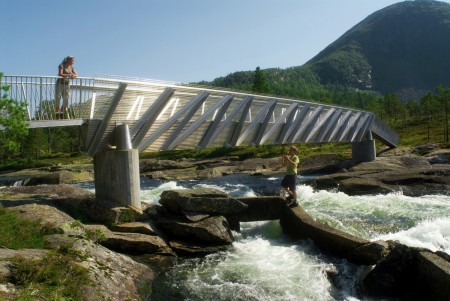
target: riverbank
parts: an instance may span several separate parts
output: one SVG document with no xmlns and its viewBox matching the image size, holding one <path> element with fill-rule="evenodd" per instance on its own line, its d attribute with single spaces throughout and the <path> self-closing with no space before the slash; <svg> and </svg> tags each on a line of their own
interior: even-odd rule
<svg viewBox="0 0 450 301">
<path fill-rule="evenodd" d="M 441 193 L 446 194 L 450 189 L 450 149 L 442 149 L 437 145 L 426 145 L 414 148 L 388 149 L 379 153 L 377 159 L 371 162 L 357 162 L 335 154 L 322 154 L 302 159 L 299 168 L 299 175 L 311 179 L 304 182 L 316 189 L 337 190 L 350 195 L 359 195 L 398 192 L 412 196 Z M 155 159 L 140 159 L 140 175 L 147 178 L 174 181 L 216 178 L 240 173 L 267 177 L 283 175 L 284 171 L 279 158 L 253 158 L 241 160 L 237 157 L 221 157 L 210 159 L 159 160 Z M 71 165 L 56 165 L 48 167 L 5 172 L 0 174 L 0 186 L 22 185 L 29 186 L 41 184 L 66 184 L 93 181 L 93 164 L 73 164 Z M 277 195 L 279 187 L 268 187 L 260 193 L 264 195 Z"/>
</svg>

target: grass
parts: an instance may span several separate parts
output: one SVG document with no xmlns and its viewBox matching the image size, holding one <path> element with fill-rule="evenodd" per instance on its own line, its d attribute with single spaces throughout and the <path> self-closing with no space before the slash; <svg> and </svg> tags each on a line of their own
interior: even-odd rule
<svg viewBox="0 0 450 301">
<path fill-rule="evenodd" d="M 93 161 L 92 157 L 87 156 L 81 153 L 71 154 L 62 154 L 55 154 L 44 157 L 38 158 L 40 159 L 19 157 L 12 159 L 7 162 L 3 162 L 0 166 L 0 171 L 11 170 L 18 170 L 32 168 L 36 168 L 47 167 L 61 164 L 65 165 L 77 163 L 78 164 L 91 164 Z"/>
<path fill-rule="evenodd" d="M 225 147 L 190 150 L 175 150 L 159 152 L 144 152 L 140 154 L 140 159 L 178 160 L 183 159 L 199 159 L 223 157 L 225 156 L 232 157 L 236 157 L 242 160 L 252 158 L 271 158 L 278 157 L 288 152 L 289 145 L 264 145 L 260 146 L 230 147 Z M 299 151 L 298 155 L 301 159 L 307 157 L 320 154 L 335 153 L 351 155 L 351 145 L 344 143 L 300 143 L 296 144 L 292 144 L 297 146 Z"/>
<path fill-rule="evenodd" d="M 31 260 L 20 258 L 7 259 L 14 263 L 14 267 L 10 281 L 15 284 L 18 289 L 18 293 L 15 297 L 15 300 L 23 301 L 32 300 L 83 300 L 82 291 L 79 286 L 89 284 L 88 271 L 77 263 L 80 254 L 67 247 L 56 250 L 49 251 L 48 255 L 39 260 Z M 18 218 L 15 211 L 0 206 L 0 246 L 11 249 L 44 248 L 44 235 L 52 232 L 44 228 L 37 221 L 23 220 Z M 0 291 L 0 300 L 7 300 L 2 294 Z"/>
<path fill-rule="evenodd" d="M 436 122 L 429 124 L 427 120 L 414 120 L 402 125 L 393 127 L 398 133 L 400 137 L 400 146 L 411 147 L 427 144 L 442 144 L 444 148 L 448 146 L 444 142 L 444 131 L 443 124 Z"/>
<path fill-rule="evenodd" d="M 83 291 L 81 286 L 90 284 L 87 269 L 83 267 L 76 262 L 78 256 L 75 252 L 71 252 L 70 248 L 61 248 L 55 251 L 51 251 L 47 256 L 40 260 L 27 260 L 20 258 L 14 259 L 15 267 L 13 275 L 15 285 L 20 288 L 15 300 L 21 301 L 34 300 L 84 300 Z"/>
<path fill-rule="evenodd" d="M 44 235 L 48 230 L 41 227 L 38 221 L 22 220 L 17 217 L 17 213 L 0 206 L 0 246 L 12 249 L 31 248 L 42 248 L 44 244 Z"/>
</svg>

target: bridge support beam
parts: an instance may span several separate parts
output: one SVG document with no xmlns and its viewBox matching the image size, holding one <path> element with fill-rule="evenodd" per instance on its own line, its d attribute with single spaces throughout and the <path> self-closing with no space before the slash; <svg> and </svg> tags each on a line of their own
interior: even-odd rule
<svg viewBox="0 0 450 301">
<path fill-rule="evenodd" d="M 131 149 L 131 144 L 128 127 L 125 123 L 124 125 L 117 126 L 116 131 L 117 149 L 98 153 L 94 157 L 94 172 L 96 199 L 100 200 L 113 201 L 124 206 L 131 206 L 141 211 L 140 191 L 139 156 L 138 149 Z"/>
<path fill-rule="evenodd" d="M 359 162 L 367 162 L 374 161 L 376 158 L 376 152 L 375 141 L 372 139 L 368 139 L 360 142 L 352 142 L 352 159 Z"/>
</svg>

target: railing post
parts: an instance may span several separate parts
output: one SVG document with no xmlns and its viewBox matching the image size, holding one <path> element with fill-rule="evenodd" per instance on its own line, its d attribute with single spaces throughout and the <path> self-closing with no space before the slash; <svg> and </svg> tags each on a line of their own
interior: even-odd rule
<svg viewBox="0 0 450 301">
<path fill-rule="evenodd" d="M 40 80 L 40 84 L 39 97 L 39 118 L 37 119 L 41 120 L 43 116 L 43 110 L 42 106 L 43 100 L 43 79 L 41 76 Z"/>
</svg>

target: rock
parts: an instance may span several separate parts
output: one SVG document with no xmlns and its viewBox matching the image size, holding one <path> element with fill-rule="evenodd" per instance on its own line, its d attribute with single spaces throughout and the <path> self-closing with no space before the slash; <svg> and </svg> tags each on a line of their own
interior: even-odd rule
<svg viewBox="0 0 450 301">
<path fill-rule="evenodd" d="M 17 257 L 21 257 L 21 258 L 33 260 L 35 259 L 39 259 L 43 257 L 49 252 L 48 250 L 40 249 L 25 249 L 15 250 L 4 248 L 0 248 L 0 262 L 6 259 Z"/>
<path fill-rule="evenodd" d="M 83 210 L 86 214 L 89 220 L 95 223 L 112 224 L 116 224 L 148 220 L 149 216 L 141 210 L 134 208 L 130 206 L 124 207 L 111 201 L 97 200 L 91 200 L 84 203 L 84 207 Z"/>
<path fill-rule="evenodd" d="M 224 192 L 214 189 L 200 188 L 202 189 L 184 189 L 165 191 L 161 194 L 160 203 L 172 213 L 175 214 L 179 214 L 183 211 L 194 212 L 202 212 L 211 214 L 226 215 L 239 213 L 247 208 L 247 205 L 235 199 L 231 198 Z"/>
<path fill-rule="evenodd" d="M 186 222 L 180 217 L 163 218 L 157 221 L 157 226 L 168 235 L 169 239 L 178 238 L 190 242 L 200 243 L 204 244 L 223 245 L 231 244 L 234 239 L 226 219 L 222 216 L 213 216 L 195 223 Z"/>
<path fill-rule="evenodd" d="M 70 201 L 77 200 L 94 199 L 95 195 L 90 191 L 71 185 L 64 184 L 60 185 L 45 185 L 29 186 L 7 187 L 0 189 L 0 198 L 4 206 L 14 205 L 14 203 L 8 203 L 8 201 L 14 201 L 18 204 L 20 200 L 24 203 L 50 201 L 57 203 L 60 201 L 68 200 Z"/>
<path fill-rule="evenodd" d="M 199 256 L 227 250 L 231 246 L 227 245 L 214 245 L 197 244 L 180 240 L 173 240 L 169 242 L 171 247 L 178 255 L 183 256 Z"/>
<path fill-rule="evenodd" d="M 142 202 L 142 210 L 147 214 L 149 218 L 153 220 L 157 220 L 167 212 L 166 208 L 160 205 L 151 205 L 147 203 Z"/>
<path fill-rule="evenodd" d="M 192 222 L 197 222 L 209 217 L 211 215 L 199 212 L 181 211 L 181 214 L 187 219 Z"/>
<path fill-rule="evenodd" d="M 155 222 L 148 220 L 150 221 L 140 222 L 133 222 L 121 224 L 119 224 L 111 226 L 112 230 L 119 232 L 131 232 L 138 233 L 155 236 L 160 234 L 154 223 Z"/>
<path fill-rule="evenodd" d="M 94 232 L 101 232 L 101 239 L 99 239 L 99 243 L 109 249 L 120 252 L 130 254 L 138 254 L 153 253 L 173 255 L 173 253 L 168 245 L 162 238 L 158 236 L 135 233 L 113 232 L 103 225 L 86 225 L 87 229 Z"/>
<path fill-rule="evenodd" d="M 154 159 L 142 159 L 139 161 L 140 173 L 143 173 L 155 171 L 162 171 L 176 169 L 184 169 L 192 167 L 196 166 L 194 165 L 196 164 L 185 161 L 162 160 Z"/>
<path fill-rule="evenodd" d="M 354 166 L 347 171 L 327 175 L 319 176 L 305 183 L 311 185 L 316 189 L 336 189 L 349 195 L 382 194 L 393 192 L 401 192 L 405 195 L 412 196 L 420 196 L 425 194 L 444 193 L 450 189 L 450 165 L 437 164 L 431 165 L 426 158 L 414 156 L 378 158 L 375 161 L 362 163 Z"/>
<path fill-rule="evenodd" d="M 426 290 L 429 294 L 428 299 L 433 300 L 450 300 L 450 262 L 444 258 L 450 256 L 445 252 L 446 256 L 442 257 L 438 252 L 434 253 L 427 251 L 420 251 L 418 254 L 418 269 L 421 283 L 423 283 L 427 290 Z"/>
<path fill-rule="evenodd" d="M 363 279 L 363 286 L 366 293 L 371 297 L 390 298 L 399 298 L 403 300 L 409 300 L 410 297 L 415 296 L 415 298 L 410 300 L 424 300 L 419 292 L 423 292 L 424 290 L 417 276 L 417 250 L 401 244 L 396 243 L 390 253 L 384 259 L 380 260 L 377 264 Z"/>
<path fill-rule="evenodd" d="M 365 178 L 353 177 L 339 181 L 338 186 L 339 191 L 343 192 L 349 195 L 354 195 L 375 194 L 385 194 L 397 191 L 389 186 L 383 184 L 379 179 L 369 178 Z"/>
<path fill-rule="evenodd" d="M 72 217 L 52 206 L 47 205 L 43 204 L 26 204 L 10 207 L 9 208 L 17 212 L 20 219 L 34 220 L 39 221 L 42 227 L 51 231 L 58 233 L 63 233 L 72 236 L 81 237 L 85 235 L 85 231 L 82 224 L 73 219 Z"/>
<path fill-rule="evenodd" d="M 79 289 L 83 291 L 84 296 L 83 300 L 89 301 L 106 300 L 149 300 L 151 293 L 151 285 L 156 275 L 149 267 L 133 260 L 127 256 L 110 250 L 89 240 L 81 239 L 71 239 L 70 248 L 81 255 L 79 265 L 83 266 L 88 271 L 91 282 L 89 286 L 83 286 Z M 50 238 L 53 240 L 53 245 L 57 245 L 59 234 Z M 67 246 L 67 239 L 63 238 L 60 243 L 60 246 Z"/>
<path fill-rule="evenodd" d="M 0 181 L 3 185 L 11 185 L 15 183 L 28 186 L 46 184 L 54 185 L 63 184 L 67 184 L 79 182 L 92 181 L 93 179 L 93 168 L 92 164 L 84 164 L 80 165 L 56 165 L 47 167 L 32 169 L 26 169 L 15 171 L 4 172 L 1 174 Z"/>
<path fill-rule="evenodd" d="M 388 243 L 384 241 L 377 241 L 371 242 L 365 244 L 358 247 L 352 252 L 351 257 L 362 264 L 370 265 L 375 263 L 387 256 L 390 250 L 390 247 Z"/>
<path fill-rule="evenodd" d="M 13 277 L 14 270 L 16 266 L 12 259 L 16 260 L 20 258 L 27 260 L 39 260 L 48 254 L 49 250 L 35 249 L 27 249 L 15 250 L 3 248 L 0 248 L 0 300 L 14 300 L 18 290 L 14 284 L 10 282 Z"/>
</svg>

